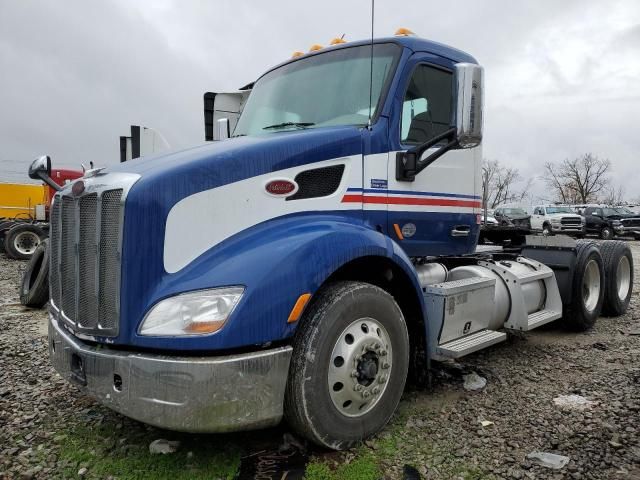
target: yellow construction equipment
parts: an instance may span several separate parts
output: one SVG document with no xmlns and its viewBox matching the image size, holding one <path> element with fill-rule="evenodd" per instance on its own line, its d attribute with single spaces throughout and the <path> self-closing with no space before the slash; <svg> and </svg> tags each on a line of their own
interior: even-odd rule
<svg viewBox="0 0 640 480">
<path fill-rule="evenodd" d="M 47 202 L 47 195 L 46 186 L 35 184 L 0 183 L 0 218 L 19 219 L 35 219 L 40 216 L 36 211 L 36 206 L 41 205 L 38 209 L 44 214 L 44 207 Z"/>
</svg>

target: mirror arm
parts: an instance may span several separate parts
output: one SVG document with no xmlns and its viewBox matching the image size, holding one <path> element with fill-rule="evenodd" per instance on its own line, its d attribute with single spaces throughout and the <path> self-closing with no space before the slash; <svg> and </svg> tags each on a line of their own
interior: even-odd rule
<svg viewBox="0 0 640 480">
<path fill-rule="evenodd" d="M 51 177 L 44 172 L 40 171 L 36 173 L 39 178 L 43 181 L 49 186 L 56 191 L 58 191 L 62 190 L 62 187 L 60 186 L 51 179 Z"/>
<path fill-rule="evenodd" d="M 445 153 L 453 148 L 457 146 L 457 127 L 451 127 L 450 129 L 426 142 L 404 152 L 398 152 L 396 156 L 396 180 L 401 181 L 414 181 L 416 175 L 426 168 Z M 447 144 L 440 148 L 423 160 L 419 160 L 423 153 L 441 141 L 446 139 L 449 140 Z"/>
</svg>

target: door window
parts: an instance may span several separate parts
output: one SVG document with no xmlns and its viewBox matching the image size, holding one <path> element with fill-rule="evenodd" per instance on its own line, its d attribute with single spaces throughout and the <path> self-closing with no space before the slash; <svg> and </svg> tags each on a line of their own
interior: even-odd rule
<svg viewBox="0 0 640 480">
<path fill-rule="evenodd" d="M 426 65 L 418 65 L 413 73 L 404 98 L 401 122 L 401 143 L 418 144 L 424 143 L 443 133 L 451 127 L 452 119 L 452 85 L 453 77 L 451 73 Z"/>
</svg>

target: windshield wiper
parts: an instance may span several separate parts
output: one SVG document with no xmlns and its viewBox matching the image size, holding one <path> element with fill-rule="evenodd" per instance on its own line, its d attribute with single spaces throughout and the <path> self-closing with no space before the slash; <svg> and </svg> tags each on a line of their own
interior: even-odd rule
<svg viewBox="0 0 640 480">
<path fill-rule="evenodd" d="M 271 125 L 262 128 L 265 130 L 270 129 L 276 129 L 290 127 L 294 127 L 303 128 L 315 125 L 315 123 L 311 122 L 286 122 L 282 123 Z"/>
</svg>

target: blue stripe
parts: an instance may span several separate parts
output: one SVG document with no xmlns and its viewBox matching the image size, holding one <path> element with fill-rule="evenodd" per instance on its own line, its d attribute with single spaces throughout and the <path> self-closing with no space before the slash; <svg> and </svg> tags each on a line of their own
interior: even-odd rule
<svg viewBox="0 0 640 480">
<path fill-rule="evenodd" d="M 352 191 L 356 192 L 371 193 L 381 193 L 396 194 L 409 195 L 422 196 L 445 197 L 455 198 L 476 199 L 480 200 L 480 196 L 473 195 L 459 194 L 447 193 L 429 192 L 407 191 L 397 190 L 375 189 L 366 189 L 351 187 L 347 189 L 348 192 Z"/>
</svg>

